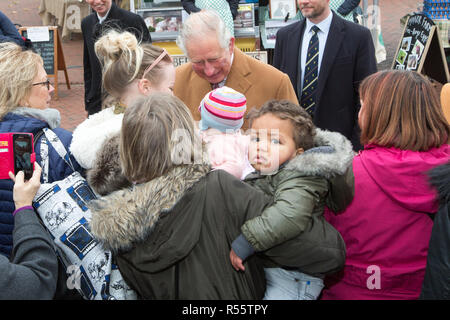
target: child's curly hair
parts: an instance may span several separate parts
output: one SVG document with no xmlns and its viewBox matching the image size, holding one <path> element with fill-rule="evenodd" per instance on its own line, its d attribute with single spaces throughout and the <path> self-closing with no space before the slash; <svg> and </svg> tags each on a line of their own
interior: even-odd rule
<svg viewBox="0 0 450 320">
<path fill-rule="evenodd" d="M 314 138 L 316 133 L 316 129 L 311 117 L 303 108 L 298 105 L 287 100 L 270 100 L 265 103 L 259 109 L 253 108 L 249 111 L 246 117 L 249 121 L 250 129 L 254 120 L 266 114 L 272 114 L 283 120 L 287 119 L 291 121 L 294 127 L 293 137 L 296 144 L 296 148 L 303 148 L 304 151 L 314 147 Z"/>
</svg>

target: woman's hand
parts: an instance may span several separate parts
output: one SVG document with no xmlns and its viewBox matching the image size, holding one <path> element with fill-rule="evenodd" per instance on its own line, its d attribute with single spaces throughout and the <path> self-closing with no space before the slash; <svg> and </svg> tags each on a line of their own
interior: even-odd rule
<svg viewBox="0 0 450 320">
<path fill-rule="evenodd" d="M 242 259 L 238 256 L 236 254 L 233 249 L 231 249 L 230 254 L 230 259 L 233 266 L 238 272 L 240 270 L 245 271 L 245 267 L 243 266 Z"/>
<path fill-rule="evenodd" d="M 34 198 L 40 186 L 40 178 L 42 169 L 36 161 L 35 161 L 33 174 L 30 180 L 24 182 L 24 172 L 20 171 L 16 176 L 10 171 L 9 174 L 10 178 L 15 182 L 13 192 L 13 199 L 15 204 L 16 210 L 25 206 L 31 206 Z"/>
</svg>

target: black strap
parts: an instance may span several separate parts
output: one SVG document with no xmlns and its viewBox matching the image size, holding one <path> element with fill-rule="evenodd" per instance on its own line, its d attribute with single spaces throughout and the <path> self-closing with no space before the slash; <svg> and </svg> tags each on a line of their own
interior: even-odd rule
<svg viewBox="0 0 450 320">
<path fill-rule="evenodd" d="M 42 129 L 38 131 L 34 136 L 34 149 L 36 149 L 37 142 L 44 133 L 44 132 Z"/>
</svg>

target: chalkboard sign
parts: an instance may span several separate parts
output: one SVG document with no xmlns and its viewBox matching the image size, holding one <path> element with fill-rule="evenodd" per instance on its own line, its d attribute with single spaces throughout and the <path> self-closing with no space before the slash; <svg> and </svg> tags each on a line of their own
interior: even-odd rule
<svg viewBox="0 0 450 320">
<path fill-rule="evenodd" d="M 392 69 L 405 70 L 413 70 L 428 76 L 439 82 L 444 83 L 449 82 L 449 74 L 444 52 L 439 38 L 439 34 L 433 21 L 423 14 L 417 14 L 409 17 L 407 21 L 394 58 Z"/>
<path fill-rule="evenodd" d="M 49 77 L 53 77 L 54 81 L 53 85 L 55 89 L 54 98 L 58 100 L 58 70 L 63 70 L 65 74 L 66 82 L 68 89 L 70 89 L 70 84 L 69 80 L 60 38 L 57 27 L 53 26 L 46 27 L 22 27 L 18 30 L 24 37 L 31 38 L 28 34 L 28 28 L 30 32 L 38 30 L 42 31 L 45 36 L 47 36 L 47 29 L 48 31 L 48 37 L 43 37 L 45 41 L 35 40 L 31 39 L 35 51 L 42 57 L 45 71 Z"/>
<path fill-rule="evenodd" d="M 36 51 L 42 58 L 44 63 L 44 68 L 48 75 L 54 75 L 56 71 L 57 65 L 56 66 L 57 60 L 57 45 L 55 34 L 55 29 L 49 27 L 49 40 L 45 41 L 33 42 L 33 47 Z M 27 29 L 22 30 L 22 35 L 27 38 Z"/>
</svg>

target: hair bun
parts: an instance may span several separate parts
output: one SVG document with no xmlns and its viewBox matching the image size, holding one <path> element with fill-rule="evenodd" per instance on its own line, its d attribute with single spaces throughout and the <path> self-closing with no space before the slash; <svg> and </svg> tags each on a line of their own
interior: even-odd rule
<svg viewBox="0 0 450 320">
<path fill-rule="evenodd" d="M 106 34 L 99 38 L 99 39 L 95 44 L 95 51 L 100 61 L 102 61 L 104 65 L 108 65 L 118 60 L 123 57 L 128 61 L 132 60 L 133 54 L 139 47 L 138 41 L 135 36 L 131 33 L 127 31 L 120 33 L 115 30 L 109 30 Z"/>
</svg>

